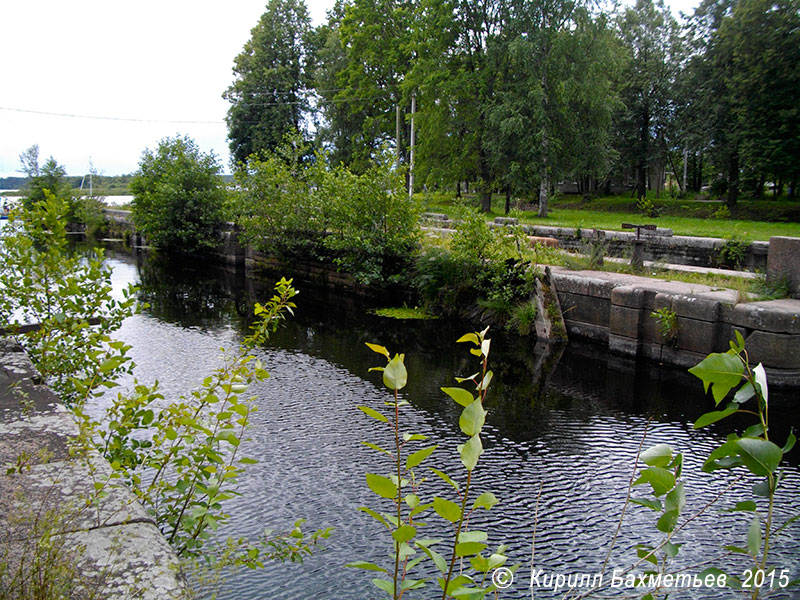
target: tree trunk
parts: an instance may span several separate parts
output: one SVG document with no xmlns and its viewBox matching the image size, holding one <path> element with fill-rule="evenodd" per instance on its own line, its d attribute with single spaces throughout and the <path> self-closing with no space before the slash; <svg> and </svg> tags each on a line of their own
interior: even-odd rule
<svg viewBox="0 0 800 600">
<path fill-rule="evenodd" d="M 646 104 L 641 115 L 640 130 L 640 140 L 639 159 L 637 169 L 637 184 L 636 188 L 638 201 L 646 198 L 647 188 L 648 147 L 649 143 L 649 123 L 650 117 L 649 112 L 649 108 Z"/>
<path fill-rule="evenodd" d="M 538 217 L 547 217 L 548 213 L 548 193 L 550 186 L 548 167 L 548 138 L 545 130 L 542 137 L 542 164 L 540 174 L 539 198 Z"/>
<path fill-rule="evenodd" d="M 729 159 L 728 180 L 727 205 L 730 210 L 735 207 L 738 199 L 739 177 L 739 160 L 738 151 L 735 151 Z"/>
<path fill-rule="evenodd" d="M 510 211 L 511 193 L 510 189 L 510 185 L 506 185 L 505 192 L 505 215 L 508 215 Z"/>
<path fill-rule="evenodd" d="M 456 183 L 456 198 L 460 198 L 462 197 L 461 188 L 461 182 L 459 181 L 457 182 Z"/>
<path fill-rule="evenodd" d="M 482 149 L 479 152 L 479 162 L 480 174 L 479 189 L 481 201 L 481 212 L 491 212 L 491 198 L 492 194 L 491 171 L 486 153 Z"/>
</svg>

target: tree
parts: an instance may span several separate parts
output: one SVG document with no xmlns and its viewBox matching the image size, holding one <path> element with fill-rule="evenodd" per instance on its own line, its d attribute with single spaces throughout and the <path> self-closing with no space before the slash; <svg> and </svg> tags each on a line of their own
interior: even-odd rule
<svg viewBox="0 0 800 600">
<path fill-rule="evenodd" d="M 341 27 L 345 12 L 344 0 L 338 0 L 329 14 L 328 23 L 317 28 L 312 36 L 315 57 L 314 70 L 314 81 L 315 91 L 319 99 L 319 110 L 324 118 L 317 125 L 317 145 L 327 151 L 330 162 L 335 165 L 340 163 L 355 168 L 362 164 L 364 158 L 369 156 L 369 150 L 374 147 L 374 140 L 365 138 L 365 129 L 366 110 L 354 110 L 353 100 L 340 88 L 351 60 L 342 38 Z M 339 97 L 341 91 L 345 96 Z"/>
<path fill-rule="evenodd" d="M 497 182 L 489 141 L 494 133 L 489 122 L 489 114 L 497 100 L 498 85 L 502 80 L 506 56 L 505 24 L 507 20 L 509 4 L 506 0 L 454 0 L 450 3 L 428 2 L 423 4 L 420 39 L 426 40 L 418 46 L 420 52 L 411 83 L 419 94 L 419 154 L 421 170 L 443 183 L 457 183 L 461 181 L 477 181 L 482 211 L 491 210 L 491 193 Z"/>
<path fill-rule="evenodd" d="M 21 171 L 27 175 L 28 179 L 24 188 L 26 194 L 22 204 L 28 211 L 35 205 L 45 201 L 48 192 L 57 198 L 68 202 L 68 210 L 66 217 L 69 222 L 75 222 L 75 202 L 72 196 L 71 187 L 66 179 L 66 170 L 51 155 L 43 165 L 39 166 L 39 145 L 33 145 L 20 154 Z"/>
<path fill-rule="evenodd" d="M 800 3 L 796 0 L 741 0 L 735 4 L 731 15 L 723 21 L 719 33 L 723 44 L 731 48 L 732 68 L 726 82 L 740 158 L 745 171 L 755 183 L 755 195 L 760 196 L 767 176 L 780 187 L 782 182 L 796 182 L 800 173 L 797 157 L 800 156 Z"/>
<path fill-rule="evenodd" d="M 305 132 L 307 118 L 310 112 L 310 90 L 312 81 L 310 47 L 311 25 L 304 0 L 270 0 L 267 9 L 251 32 L 251 38 L 234 61 L 235 81 L 222 96 L 231 103 L 226 119 L 228 125 L 231 154 L 236 162 L 244 163 L 250 155 L 273 150 L 279 146 L 288 132 Z"/>
<path fill-rule="evenodd" d="M 222 219 L 226 195 L 217 158 L 213 153 L 203 154 L 189 136 L 162 139 L 155 151 L 145 149 L 138 168 L 129 186 L 134 198 L 132 205 L 133 219 L 137 229 L 143 233 L 152 245 L 164 249 L 191 252 L 214 246 L 216 242 L 215 231 Z"/>
<path fill-rule="evenodd" d="M 607 173 L 612 155 L 609 132 L 615 99 L 611 84 L 619 63 L 613 47 L 613 39 L 602 15 L 593 18 L 585 8 L 576 2 L 528 2 L 514 14 L 508 25 L 513 34 L 508 46 L 508 65 L 500 76 L 498 99 L 488 113 L 494 134 L 488 139 L 496 171 L 508 189 L 537 196 L 539 201 L 539 216 L 547 216 L 550 191 L 555 183 L 568 176 L 594 179 Z"/>
<path fill-rule="evenodd" d="M 351 132 L 352 167 L 359 172 L 369 169 L 375 156 L 388 144 L 394 145 L 398 163 L 408 161 L 408 128 L 403 114 L 407 111 L 408 101 L 402 86 L 410 70 L 414 54 L 414 3 L 408 0 L 355 0 L 345 5 L 338 31 L 347 59 L 336 77 L 338 91 L 332 100 L 349 108 L 350 119 L 360 125 L 360 132 Z"/>
<path fill-rule="evenodd" d="M 625 10 L 618 20 L 619 35 L 627 54 L 627 64 L 623 73 L 622 99 L 626 108 L 621 118 L 621 149 L 623 156 L 636 170 L 636 192 L 639 199 L 646 197 L 650 170 L 655 175 L 661 172 L 664 158 L 665 132 L 674 115 L 674 82 L 681 65 L 682 51 L 679 25 L 661 0 L 637 0 L 636 5 Z"/>
</svg>

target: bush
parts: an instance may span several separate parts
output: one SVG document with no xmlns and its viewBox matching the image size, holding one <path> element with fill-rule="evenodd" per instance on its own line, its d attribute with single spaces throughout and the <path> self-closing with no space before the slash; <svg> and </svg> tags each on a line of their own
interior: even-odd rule
<svg viewBox="0 0 800 600">
<path fill-rule="evenodd" d="M 227 196 L 220 173 L 221 168 L 214 153 L 203 154 L 192 139 L 184 137 L 162 139 L 155 151 L 145 150 L 139 164 L 139 168 L 129 186 L 133 195 L 132 214 L 135 226 L 147 239 L 150 244 L 164 249 L 189 253 L 213 247 L 217 244 L 216 231 L 223 218 L 225 200 Z"/>
</svg>

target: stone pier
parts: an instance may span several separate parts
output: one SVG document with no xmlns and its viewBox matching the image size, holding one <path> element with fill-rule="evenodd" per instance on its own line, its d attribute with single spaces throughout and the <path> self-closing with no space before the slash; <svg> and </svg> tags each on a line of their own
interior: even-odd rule
<svg viewBox="0 0 800 600">
<path fill-rule="evenodd" d="M 179 562 L 172 549 L 128 488 L 108 478 L 110 465 L 98 454 L 79 451 L 75 442 L 79 432 L 71 414 L 41 379 L 27 356 L 14 341 L 0 337 L 0 529 L 0 598 L 13 597 L 23 582 L 30 586 L 30 577 L 60 583 L 58 597 L 76 598 L 93 597 L 108 599 L 138 598 L 156 600 L 186 598 L 184 581 L 179 573 Z"/>
</svg>

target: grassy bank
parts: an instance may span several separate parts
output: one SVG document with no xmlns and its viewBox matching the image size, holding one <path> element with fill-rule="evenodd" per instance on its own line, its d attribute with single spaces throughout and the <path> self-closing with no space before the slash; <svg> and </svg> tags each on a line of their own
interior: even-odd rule
<svg viewBox="0 0 800 600">
<path fill-rule="evenodd" d="M 736 238 L 749 241 L 766 240 L 773 236 L 800 237 L 800 201 L 773 200 L 741 201 L 734 214 L 728 214 L 724 203 L 698 200 L 650 199 L 660 216 L 650 217 L 636 210 L 636 200 L 625 196 L 604 197 L 586 201 L 576 196 L 563 196 L 551 202 L 551 210 L 548 218 L 538 218 L 534 210 L 513 211 L 512 216 L 518 217 L 522 223 L 587 229 L 596 228 L 612 230 L 622 230 L 622 223 L 652 223 L 665 228 L 671 228 L 676 235 L 703 236 L 727 239 Z M 419 195 L 425 210 L 453 215 L 458 211 L 453 197 L 441 195 Z M 504 216 L 505 197 L 498 195 L 493 197 L 492 210 L 486 217 Z M 467 196 L 466 201 L 477 205 L 477 199 Z"/>
</svg>

